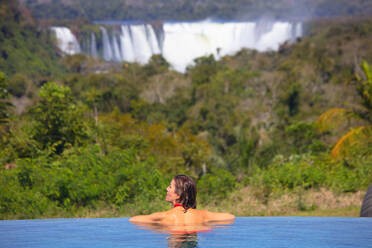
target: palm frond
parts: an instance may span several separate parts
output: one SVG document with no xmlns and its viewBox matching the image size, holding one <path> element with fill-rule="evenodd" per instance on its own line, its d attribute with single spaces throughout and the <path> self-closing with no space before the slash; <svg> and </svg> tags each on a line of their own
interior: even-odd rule
<svg viewBox="0 0 372 248">
<path fill-rule="evenodd" d="M 372 127 L 370 126 L 363 126 L 353 129 L 352 129 L 339 139 L 335 146 L 334 147 L 331 152 L 331 156 L 334 158 L 339 158 L 346 157 L 354 152 L 362 151 L 361 150 L 362 148 L 366 148 L 371 143 L 372 137 Z"/>
<path fill-rule="evenodd" d="M 343 108 L 333 108 L 320 115 L 317 121 L 317 126 L 319 130 L 319 131 L 324 132 L 333 128 L 337 126 L 346 120 L 355 117 L 353 111 Z"/>
</svg>

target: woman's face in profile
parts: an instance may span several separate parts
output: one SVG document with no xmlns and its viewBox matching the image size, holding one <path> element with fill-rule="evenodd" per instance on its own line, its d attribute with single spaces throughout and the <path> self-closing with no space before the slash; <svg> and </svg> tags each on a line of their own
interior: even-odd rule
<svg viewBox="0 0 372 248">
<path fill-rule="evenodd" d="M 166 201 L 173 203 L 177 203 L 176 202 L 179 198 L 179 197 L 178 193 L 177 195 L 175 191 L 176 189 L 175 182 L 173 179 L 170 184 L 167 188 Z"/>
</svg>

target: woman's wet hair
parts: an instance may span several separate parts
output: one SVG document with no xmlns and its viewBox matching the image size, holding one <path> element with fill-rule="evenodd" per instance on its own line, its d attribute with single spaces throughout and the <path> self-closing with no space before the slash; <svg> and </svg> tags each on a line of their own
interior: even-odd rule
<svg viewBox="0 0 372 248">
<path fill-rule="evenodd" d="M 185 213 L 189 208 L 195 209 L 196 207 L 196 201 L 197 189 L 196 184 L 193 179 L 185 175 L 176 175 L 173 179 L 175 183 L 175 193 L 179 195 L 180 197 L 178 201 L 178 203 L 182 204 L 185 209 Z"/>
</svg>

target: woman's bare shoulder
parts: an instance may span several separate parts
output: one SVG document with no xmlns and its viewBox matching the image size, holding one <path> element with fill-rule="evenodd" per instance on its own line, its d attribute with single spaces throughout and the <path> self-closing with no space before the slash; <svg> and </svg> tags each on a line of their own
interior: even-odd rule
<svg viewBox="0 0 372 248">
<path fill-rule="evenodd" d="M 129 219 L 129 221 L 134 222 L 140 222 L 149 223 L 160 222 L 164 220 L 170 214 L 172 210 L 168 210 L 168 211 L 157 212 L 147 215 L 138 215 L 133 217 Z"/>
</svg>

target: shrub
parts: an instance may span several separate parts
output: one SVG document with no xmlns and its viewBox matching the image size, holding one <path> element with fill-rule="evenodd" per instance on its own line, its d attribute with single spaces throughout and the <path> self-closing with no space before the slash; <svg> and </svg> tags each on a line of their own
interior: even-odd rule
<svg viewBox="0 0 372 248">
<path fill-rule="evenodd" d="M 45 215 L 50 216 L 55 212 L 73 214 L 81 208 L 94 208 L 102 201 L 127 213 L 135 206 L 135 213 L 151 212 L 155 207 L 158 211 L 163 205 L 165 190 L 169 181 L 154 168 L 152 159 L 139 161 L 135 150 L 126 150 L 113 152 L 106 155 L 102 154 L 98 146 L 93 145 L 85 148 L 75 148 L 67 150 L 57 159 L 46 156 L 41 156 L 35 159 L 18 159 L 16 169 L 0 170 L 0 218 L 16 217 L 21 218 L 33 218 Z M 139 202 L 147 202 L 140 206 Z"/>
<path fill-rule="evenodd" d="M 236 179 L 231 174 L 231 173 L 223 169 L 216 169 L 216 170 L 202 176 L 198 183 L 198 188 L 199 198 L 201 202 L 205 204 L 213 202 L 216 203 L 219 201 L 224 199 L 232 192 L 236 185 Z"/>
</svg>

